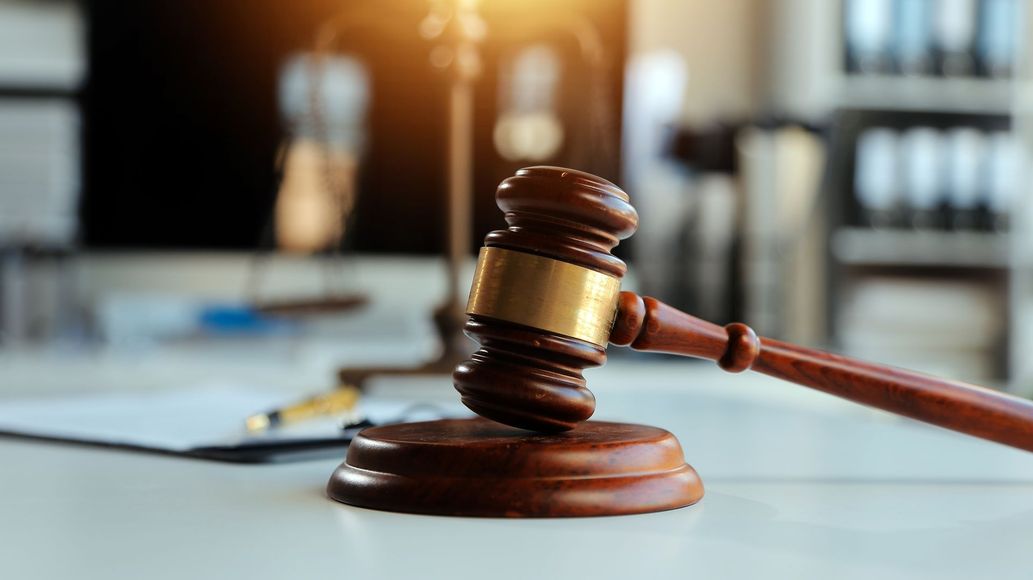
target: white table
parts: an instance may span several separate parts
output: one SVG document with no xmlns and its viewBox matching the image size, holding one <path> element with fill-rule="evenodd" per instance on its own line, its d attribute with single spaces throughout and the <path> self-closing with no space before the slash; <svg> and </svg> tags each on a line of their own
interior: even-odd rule
<svg viewBox="0 0 1033 580">
<path fill-rule="evenodd" d="M 1033 455 L 901 420 L 759 376 L 728 376 L 704 364 L 616 362 L 588 374 L 599 401 L 599 417 L 648 423 L 668 428 L 680 438 L 688 459 L 702 475 L 708 491 L 701 504 L 672 512 L 609 518 L 549 520 L 462 519 L 377 512 L 333 503 L 322 492 L 336 461 L 274 466 L 241 466 L 0 440 L 0 578 L 27 578 L 249 578 L 589 578 L 1033 578 Z M 430 380 L 426 396 L 452 396 L 446 379 Z M 396 388 L 384 386 L 379 396 L 392 396 Z"/>
</svg>

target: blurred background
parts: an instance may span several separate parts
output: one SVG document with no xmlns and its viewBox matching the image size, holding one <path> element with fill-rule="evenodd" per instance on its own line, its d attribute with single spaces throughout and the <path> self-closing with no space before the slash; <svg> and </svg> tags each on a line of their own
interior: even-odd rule
<svg viewBox="0 0 1033 580">
<path fill-rule="evenodd" d="M 1033 6 L 1024 0 L 342 0 L 156 0 L 148 1 L 0 0 L 0 386 L 24 393 L 91 372 L 98 390 L 110 382 L 146 382 L 174 374 L 204 376 L 231 364 L 259 382 L 277 374 L 314 389 L 348 365 L 417 366 L 463 348 L 454 326 L 483 236 L 505 224 L 494 203 L 495 185 L 520 167 L 539 164 L 567 166 L 599 174 L 627 189 L 640 213 L 640 231 L 617 250 L 632 268 L 626 286 L 718 323 L 743 320 L 765 335 L 1033 395 L 1033 200 L 1029 175 L 1033 128 L 1033 67 L 1029 43 Z"/>
</svg>

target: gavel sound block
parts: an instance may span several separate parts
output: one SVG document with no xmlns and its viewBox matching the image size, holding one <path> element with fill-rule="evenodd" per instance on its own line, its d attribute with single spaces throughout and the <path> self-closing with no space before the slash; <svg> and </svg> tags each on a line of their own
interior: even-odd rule
<svg viewBox="0 0 1033 580">
<path fill-rule="evenodd" d="M 370 428 L 360 433 L 328 485 L 329 496 L 341 502 L 384 510 L 450 515 L 533 517 L 614 515 L 665 510 L 694 504 L 704 493 L 696 472 L 685 463 L 679 442 L 667 431 L 647 426 L 585 421 L 594 413 L 595 401 L 582 376 L 583 369 L 605 363 L 607 343 L 715 360 L 727 372 L 753 370 L 861 403 L 971 435 L 1033 452 L 1033 403 L 980 387 L 868 363 L 756 336 L 747 325 L 735 323 L 722 327 L 694 318 L 654 300 L 618 290 L 626 265 L 609 252 L 637 229 L 637 215 L 626 193 L 603 179 L 577 171 L 551 167 L 524 168 L 498 186 L 497 201 L 509 228 L 488 234 L 479 258 L 467 310 L 466 333 L 481 344 L 478 352 L 456 368 L 452 379 L 465 405 L 484 418 L 437 421 Z"/>
</svg>

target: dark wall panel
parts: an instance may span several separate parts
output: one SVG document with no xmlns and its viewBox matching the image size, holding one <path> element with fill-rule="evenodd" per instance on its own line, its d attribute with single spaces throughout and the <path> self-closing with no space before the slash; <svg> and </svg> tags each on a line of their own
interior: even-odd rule
<svg viewBox="0 0 1033 580">
<path fill-rule="evenodd" d="M 276 102 L 277 76 L 285 55 L 311 46 L 315 29 L 343 5 L 331 0 L 148 0 L 100 0 L 88 2 L 90 78 L 84 93 L 84 196 L 81 210 L 87 247 L 116 248 L 250 249 L 258 246 L 273 203 L 275 153 L 284 133 Z M 363 251 L 430 253 L 440 251 L 444 237 L 444 168 L 447 77 L 428 66 L 430 44 L 415 33 L 429 5 L 413 0 L 380 0 L 374 5 L 386 16 L 382 28 L 352 29 L 340 45 L 367 61 L 373 82 L 368 144 L 350 247 Z M 497 33 L 483 48 L 487 66 L 477 86 L 477 147 L 475 248 L 486 232 L 502 223 L 491 201 L 495 184 L 519 165 L 499 160 L 491 143 L 497 84 L 495 60 L 513 40 Z M 606 40 L 613 127 L 619 127 L 620 74 L 625 50 L 625 0 L 570 0 L 569 5 L 597 26 Z M 575 42 L 559 33 L 551 38 L 568 60 L 563 114 L 578 116 L 577 89 L 581 80 Z M 513 9 L 539 11 L 545 19 L 548 3 L 530 2 L 485 12 L 491 30 L 512 31 Z M 595 170 L 616 179 L 618 159 L 595 159 Z M 552 161 L 559 164 L 571 161 L 566 148 Z"/>
</svg>

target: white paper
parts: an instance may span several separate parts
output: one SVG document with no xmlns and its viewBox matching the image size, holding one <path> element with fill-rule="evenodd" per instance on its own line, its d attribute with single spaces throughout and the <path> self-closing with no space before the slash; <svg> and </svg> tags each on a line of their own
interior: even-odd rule
<svg viewBox="0 0 1033 580">
<path fill-rule="evenodd" d="M 112 443 L 140 445 L 183 452 L 196 447 L 237 444 L 247 440 L 274 440 L 340 436 L 341 417 L 329 417 L 316 419 L 269 431 L 258 436 L 249 436 L 244 427 L 244 420 L 252 414 L 269 411 L 302 400 L 304 395 L 250 388 L 240 385 L 213 384 L 160 392 L 119 392 L 17 400 L 0 401 L 0 430 L 28 434 Z M 357 413 L 377 423 L 400 420 L 418 420 L 463 414 L 458 405 L 436 403 L 429 409 L 421 406 L 419 413 L 412 411 L 420 401 L 398 400 L 379 400 L 368 398 L 361 402 Z"/>
</svg>

